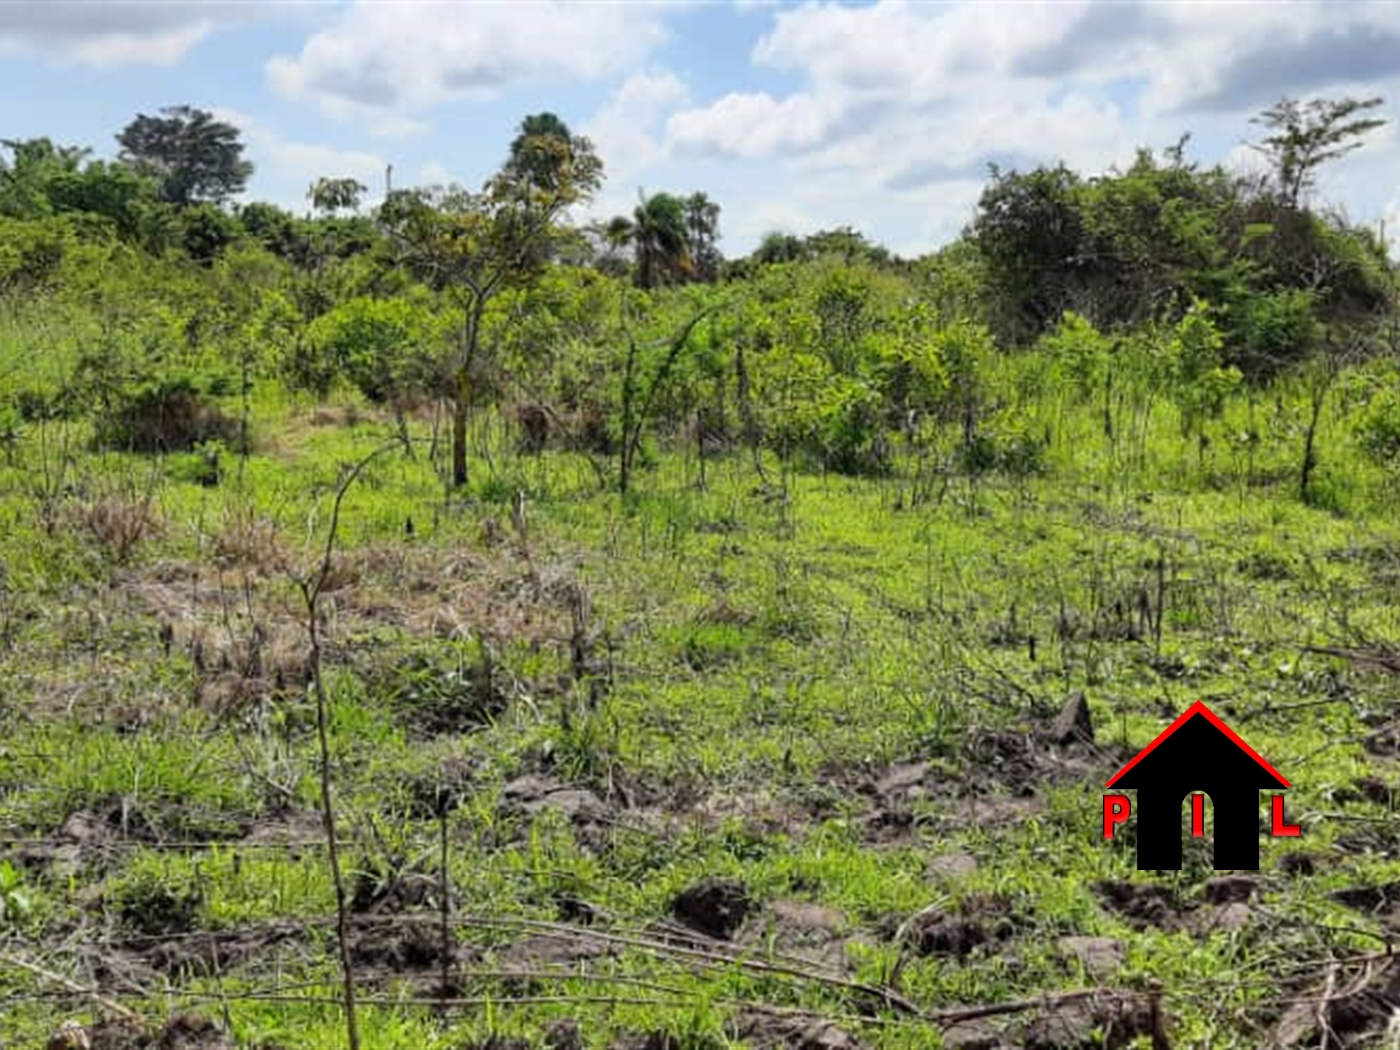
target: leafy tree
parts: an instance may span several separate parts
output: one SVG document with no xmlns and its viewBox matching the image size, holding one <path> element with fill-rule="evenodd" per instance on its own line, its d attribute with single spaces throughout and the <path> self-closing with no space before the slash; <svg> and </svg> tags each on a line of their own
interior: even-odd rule
<svg viewBox="0 0 1400 1050">
<path fill-rule="evenodd" d="M 359 208 L 363 194 L 367 192 L 367 187 L 354 178 L 338 178 L 320 177 L 308 189 L 307 197 L 316 211 L 332 215 L 340 211 L 353 211 Z"/>
<path fill-rule="evenodd" d="M 686 204 L 682 199 L 664 191 L 648 196 L 643 193 L 631 217 L 619 216 L 610 221 L 607 228 L 608 237 L 616 245 L 632 245 L 635 255 L 637 284 L 644 289 L 652 289 L 663 283 L 673 283 L 694 272 L 694 264 Z"/>
<path fill-rule="evenodd" d="M 151 180 L 118 164 L 99 161 L 87 164 L 80 170 L 65 170 L 54 175 L 48 186 L 48 196 L 55 213 L 83 213 L 100 217 L 108 221 L 119 237 L 129 241 L 144 239 L 159 222 L 159 206 L 155 199 L 155 185 Z"/>
<path fill-rule="evenodd" d="M 1237 368 L 1225 365 L 1222 358 L 1223 338 L 1210 316 L 1209 305 L 1196 302 L 1176 325 L 1167 347 L 1171 387 L 1178 406 L 1183 434 L 1203 436 L 1203 423 L 1220 415 L 1229 396 L 1240 384 L 1243 375 Z"/>
<path fill-rule="evenodd" d="M 708 281 L 717 278 L 723 260 L 716 245 L 719 232 L 719 221 L 721 206 L 702 192 L 696 192 L 683 199 L 683 208 L 687 238 L 696 278 Z"/>
<path fill-rule="evenodd" d="M 305 258 L 308 246 L 295 216 L 278 206 L 264 202 L 252 202 L 239 209 L 238 218 L 245 232 L 268 250 L 288 261 L 302 262 Z"/>
<path fill-rule="evenodd" d="M 0 148 L 10 154 L 8 159 L 0 153 L 0 215 L 23 219 L 38 218 L 49 214 L 53 211 L 49 193 L 50 184 L 58 175 L 77 173 L 82 162 L 91 152 L 86 148 L 57 146 L 47 137 L 24 140 L 0 140 Z"/>
<path fill-rule="evenodd" d="M 162 116 L 139 115 L 116 138 L 121 147 L 121 160 L 135 169 L 158 177 L 162 200 L 182 207 L 200 201 L 221 202 L 241 192 L 254 170 L 253 165 L 242 158 L 243 148 L 236 126 L 215 119 L 210 112 L 186 106 L 162 108 Z"/>
<path fill-rule="evenodd" d="M 800 237 L 780 232 L 771 232 L 764 236 L 759 246 L 750 257 L 756 263 L 766 265 L 797 261 L 809 257 L 809 250 Z"/>
<path fill-rule="evenodd" d="M 998 320 L 1004 333 L 1014 340 L 1033 337 L 1077 304 L 1072 295 L 1085 237 L 1084 222 L 1076 197 L 1082 180 L 1062 164 L 1025 173 L 1003 172 L 992 165 L 990 182 L 979 199 L 977 215 L 969 232 L 988 266 L 989 290 L 999 302 Z"/>
<path fill-rule="evenodd" d="M 807 254 L 812 257 L 835 256 L 847 263 L 864 262 L 879 266 L 891 262 L 890 254 L 884 247 L 873 244 L 860 232 L 849 226 L 844 226 L 833 229 L 820 231 L 807 237 L 804 243 Z"/>
<path fill-rule="evenodd" d="M 180 245 L 190 258 L 203 265 L 209 265 L 238 237 L 238 221 L 212 204 L 200 203 L 184 209 L 179 214 Z"/>
<path fill-rule="evenodd" d="M 1298 209 L 1315 183 L 1316 173 L 1321 166 L 1360 148 L 1366 134 L 1384 125 L 1385 119 L 1364 115 L 1384 104 L 1381 97 L 1366 98 L 1316 99 L 1305 103 L 1289 98 L 1282 99 L 1250 122 L 1267 128 L 1271 133 L 1252 147 L 1269 159 L 1280 202 L 1285 208 Z"/>
<path fill-rule="evenodd" d="M 382 300 L 359 297 L 346 301 L 313 322 L 306 335 L 313 346 L 330 357 L 339 372 L 347 377 L 370 401 L 400 405 L 418 395 L 431 392 L 434 382 L 434 365 L 429 353 L 433 334 L 432 315 L 421 305 L 401 298 Z"/>
<path fill-rule="evenodd" d="M 460 189 L 402 191 L 391 194 L 380 209 L 380 221 L 397 247 L 399 259 L 418 276 L 449 296 L 460 315 L 457 345 L 448 369 L 453 378 L 452 479 L 456 487 L 467 483 L 466 428 L 475 385 L 481 379 L 483 322 L 490 302 L 507 289 L 534 281 L 550 260 L 564 212 L 570 205 L 589 199 L 602 182 L 602 164 L 586 139 L 574 136 L 545 114 L 525 120 L 502 169 L 478 193 Z"/>
<path fill-rule="evenodd" d="M 572 133 L 565 122 L 552 112 L 542 112 L 524 118 L 510 148 L 509 155 L 501 173 L 507 180 L 546 196 L 568 195 L 579 178 L 591 170 L 590 178 L 601 177 L 602 166 L 589 139 Z"/>
</svg>

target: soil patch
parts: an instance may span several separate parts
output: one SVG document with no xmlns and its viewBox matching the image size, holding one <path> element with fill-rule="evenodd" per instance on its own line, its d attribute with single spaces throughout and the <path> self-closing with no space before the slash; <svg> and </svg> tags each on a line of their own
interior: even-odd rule
<svg viewBox="0 0 1400 1050">
<path fill-rule="evenodd" d="M 175 1015 L 160 1030 L 153 1032 L 145 1031 L 130 1022 L 120 1021 L 103 1022 L 87 1028 L 71 1030 L 83 1032 L 77 1041 L 62 1041 L 65 1037 L 62 1031 L 49 1041 L 50 1050 L 73 1046 L 84 1046 L 92 1050 L 234 1050 L 235 1043 L 227 1033 L 207 1019 L 185 1015 Z"/>
<path fill-rule="evenodd" d="M 823 1019 L 788 1016 L 752 1011 L 740 1015 L 736 1025 L 739 1037 L 754 1050 L 861 1050 L 866 1045 L 852 1035 Z"/>
<path fill-rule="evenodd" d="M 1169 930 L 1183 928 L 1190 906 L 1180 903 L 1171 890 L 1163 886 L 1147 883 L 1137 883 L 1119 880 L 1104 880 L 1096 883 L 1095 888 L 1105 908 L 1118 916 L 1135 929 L 1142 930 L 1153 927 Z"/>
<path fill-rule="evenodd" d="M 152 970 L 168 976 L 202 977 L 231 970 L 252 959 L 261 959 L 267 950 L 276 945 L 301 938 L 306 931 L 301 924 L 293 921 L 284 921 L 230 931 L 191 935 L 151 944 L 126 944 L 118 949 Z"/>
<path fill-rule="evenodd" d="M 1076 961 L 1090 977 L 1102 979 L 1112 976 L 1122 965 L 1126 953 L 1122 942 L 1110 937 L 1066 936 L 1059 939 L 1056 946 L 1063 958 Z"/>
<path fill-rule="evenodd" d="M 726 878 L 705 878 L 684 890 L 673 901 L 672 912 L 680 922 L 691 929 L 718 940 L 730 940 L 753 908 L 754 903 L 743 883 Z"/>
<path fill-rule="evenodd" d="M 1139 997 L 1120 996 L 1111 994 L 1060 1004 L 1046 1010 L 1024 1025 L 1018 1043 L 1027 1050 L 1119 1050 L 1133 1045 L 1141 1037 L 1151 1037 L 1156 1026 L 1150 1005 Z"/>
<path fill-rule="evenodd" d="M 1336 891 L 1331 895 L 1333 899 L 1351 908 L 1370 914 L 1393 914 L 1400 905 L 1400 880 L 1377 885 L 1365 885 L 1347 888 Z"/>
<path fill-rule="evenodd" d="M 765 951 L 771 949 L 786 955 L 804 959 L 830 972 L 839 973 L 847 968 L 846 947 L 847 919 L 841 912 L 813 903 L 780 899 L 769 904 L 757 919 L 746 926 L 740 939 L 743 943 Z"/>
<path fill-rule="evenodd" d="M 1275 1027 L 1270 1045 L 1286 1048 L 1313 1046 L 1323 1043 L 1338 1050 L 1353 1050 L 1380 1045 L 1393 1014 L 1400 1006 L 1400 959 L 1373 973 L 1369 972 L 1338 989 L 1321 980 L 1288 1009 Z"/>
<path fill-rule="evenodd" d="M 989 895 L 977 895 L 963 899 L 951 913 L 935 907 L 917 913 L 896 927 L 892 938 L 920 956 L 951 956 L 961 961 L 977 950 L 994 950 L 1013 936 L 1021 923 L 1014 913 L 1012 903 L 1004 897 Z"/>
</svg>

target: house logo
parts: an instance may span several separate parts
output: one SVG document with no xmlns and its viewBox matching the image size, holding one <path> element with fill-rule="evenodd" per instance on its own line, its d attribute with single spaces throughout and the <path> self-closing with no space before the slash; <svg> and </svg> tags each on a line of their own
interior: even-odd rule
<svg viewBox="0 0 1400 1050">
<path fill-rule="evenodd" d="M 1137 865 L 1139 870 L 1180 870 L 1182 863 L 1182 801 L 1191 794 L 1192 836 L 1205 836 L 1205 796 L 1212 802 L 1214 842 L 1213 866 L 1217 869 L 1258 870 L 1260 861 L 1260 791 L 1273 790 L 1271 834 L 1275 837 L 1300 836 L 1301 826 L 1284 822 L 1284 796 L 1276 791 L 1292 785 L 1201 702 L 1196 702 L 1115 774 L 1105 787 L 1137 790 Z M 1103 802 L 1103 838 L 1112 840 L 1116 828 L 1132 816 L 1131 800 L 1124 794 L 1105 794 Z"/>
</svg>

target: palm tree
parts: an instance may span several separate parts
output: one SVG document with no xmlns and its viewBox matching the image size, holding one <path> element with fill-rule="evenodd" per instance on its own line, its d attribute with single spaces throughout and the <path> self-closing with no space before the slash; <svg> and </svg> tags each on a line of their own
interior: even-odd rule
<svg viewBox="0 0 1400 1050">
<path fill-rule="evenodd" d="M 520 124 L 518 134 L 511 144 L 504 170 L 515 181 L 546 195 L 556 193 L 560 187 L 560 172 L 568 171 L 574 181 L 586 181 L 593 190 L 602 180 L 602 163 L 597 158 L 590 140 L 572 132 L 564 121 L 552 112 L 542 112 L 525 117 Z"/>
<path fill-rule="evenodd" d="M 650 289 L 665 281 L 676 279 L 692 272 L 694 267 L 685 201 L 663 191 L 649 197 L 639 191 L 639 202 L 631 217 L 617 216 L 608 223 L 604 233 L 614 246 L 632 244 L 635 256 L 637 284 L 644 289 Z"/>
</svg>

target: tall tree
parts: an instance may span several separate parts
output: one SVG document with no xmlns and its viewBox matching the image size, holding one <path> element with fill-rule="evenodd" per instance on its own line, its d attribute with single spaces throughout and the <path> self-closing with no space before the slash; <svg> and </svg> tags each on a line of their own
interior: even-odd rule
<svg viewBox="0 0 1400 1050">
<path fill-rule="evenodd" d="M 483 322 L 488 303 L 503 290 L 533 281 L 551 259 L 565 211 L 573 204 L 589 199 L 602 183 L 602 163 L 586 138 L 572 135 L 563 123 L 548 113 L 526 118 L 501 170 L 478 193 L 460 189 L 398 191 L 389 196 L 380 210 L 381 223 L 399 247 L 401 259 L 418 275 L 451 297 L 461 314 L 459 334 L 448 368 L 452 376 L 452 478 L 454 486 L 464 486 L 468 479 L 466 436 L 468 415 L 483 362 Z"/>
<path fill-rule="evenodd" d="M 1306 103 L 1290 98 L 1282 99 L 1250 122 L 1267 128 L 1272 133 L 1252 147 L 1268 158 L 1272 167 L 1281 204 L 1296 210 L 1314 185 L 1317 171 L 1322 165 L 1360 148 L 1366 134 L 1384 125 L 1385 119 L 1366 115 L 1384 103 L 1381 97 L 1365 99 L 1315 99 Z"/>
<path fill-rule="evenodd" d="M 608 237 L 616 244 L 631 244 L 635 253 L 637 285 L 645 289 L 655 288 L 660 284 L 677 280 L 693 272 L 694 264 L 685 202 L 672 194 L 661 192 L 648 196 L 643 191 L 631 217 L 617 216 L 607 226 Z"/>
<path fill-rule="evenodd" d="M 139 171 L 151 174 L 160 179 L 160 199 L 178 206 L 204 201 L 219 203 L 242 191 L 254 169 L 252 164 L 242 158 L 244 146 L 239 140 L 239 130 L 231 124 L 216 120 L 210 112 L 186 106 L 162 108 L 160 116 L 139 115 L 116 138 L 121 147 L 121 160 Z"/>
<path fill-rule="evenodd" d="M 683 199 L 685 225 L 696 279 L 709 281 L 717 278 L 722 259 L 716 244 L 719 234 L 719 221 L 721 206 L 712 200 L 703 192 L 696 192 Z"/>
</svg>

